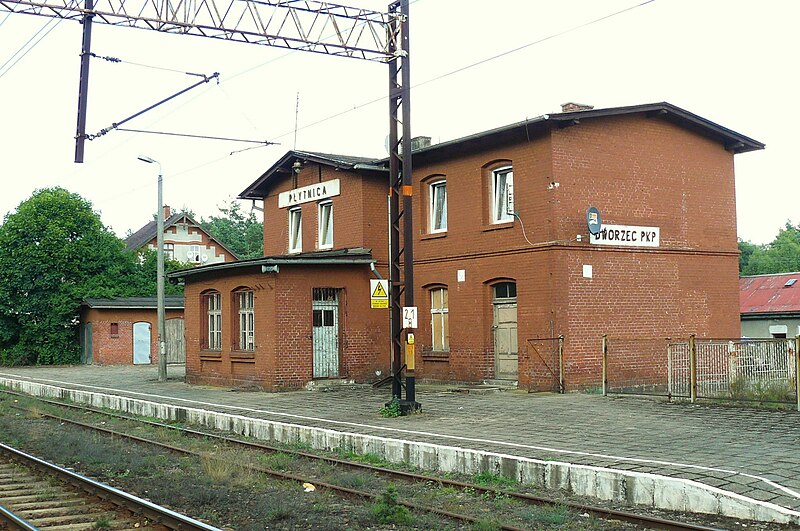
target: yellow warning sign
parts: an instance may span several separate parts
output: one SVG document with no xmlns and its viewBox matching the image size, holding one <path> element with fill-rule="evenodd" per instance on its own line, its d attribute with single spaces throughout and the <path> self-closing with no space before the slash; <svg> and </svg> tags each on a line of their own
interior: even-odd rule
<svg viewBox="0 0 800 531">
<path fill-rule="evenodd" d="M 389 308 L 388 280 L 370 279 L 370 307 L 373 308 L 384 309 Z"/>
<path fill-rule="evenodd" d="M 388 294 L 387 294 L 385 289 L 381 283 L 377 283 L 376 287 L 375 288 L 372 293 L 372 298 L 388 298 Z"/>
</svg>

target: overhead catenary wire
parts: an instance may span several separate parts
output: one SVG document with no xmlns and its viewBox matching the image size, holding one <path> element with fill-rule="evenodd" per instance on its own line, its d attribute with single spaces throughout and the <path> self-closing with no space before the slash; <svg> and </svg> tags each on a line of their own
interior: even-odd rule
<svg viewBox="0 0 800 531">
<path fill-rule="evenodd" d="M 149 134 L 184 137 L 213 140 L 226 141 L 245 143 L 251 143 L 263 145 L 274 145 L 278 143 L 265 140 L 259 140 L 224 137 L 214 136 L 183 133 L 160 131 L 147 130 L 124 128 L 115 128 L 119 131 L 138 133 Z"/>
<path fill-rule="evenodd" d="M 29 39 L 0 66 L 0 78 L 3 77 L 30 52 L 65 19 L 50 19 Z M 15 60 L 14 58 L 24 50 L 41 32 L 45 30 L 49 26 L 51 27 L 42 35 Z M 11 11 L 0 24 L 1 25 L 7 20 L 11 13 Z M 69 4 L 74 4 L 76 0 L 72 0 Z M 13 59 L 14 61 L 6 68 Z"/>
<path fill-rule="evenodd" d="M 614 12 L 541 38 L 455 69 L 412 85 L 411 89 L 418 88 L 498 59 L 517 52 L 579 30 L 652 3 L 657 0 L 646 0 L 640 3 Z M 370 105 L 385 101 L 385 95 L 355 105 L 351 108 L 346 109 L 315 121 L 298 128 L 300 130 L 315 126 Z M 273 138 L 282 138 L 292 133 L 287 132 L 276 136 Z"/>
<path fill-rule="evenodd" d="M 433 77 L 416 84 L 412 84 L 412 88 L 416 88 L 467 70 L 553 39 L 579 30 L 642 7 L 656 0 L 646 0 L 637 4 L 571 27 L 483 59 Z M 297 128 L 298 131 L 313 127 L 354 111 L 385 100 L 385 95 L 369 100 Z M 215 164 L 227 157 L 253 148 L 236 151 L 171 175 L 172 178 L 201 169 L 205 166 Z M 231 79 L 270 63 L 284 58 L 295 51 L 292 51 L 254 67 L 235 74 L 226 79 Z M 294 133 L 294 129 L 271 138 L 275 139 L 283 138 Z"/>
<path fill-rule="evenodd" d="M 655 2 L 657 0 L 646 0 L 639 3 L 577 25 L 518 46 L 446 72 L 412 85 L 412 89 L 427 85 L 448 77 L 488 63 L 551 40 L 580 30 Z M 385 95 L 380 96 L 363 102 L 296 128 L 297 131 L 305 130 L 371 105 L 385 101 Z M 263 146 L 254 146 L 245 149 L 233 151 L 227 154 L 169 175 L 170 180 L 218 163 L 222 160 L 239 153 Z M 283 59 L 303 49 L 296 49 L 269 60 L 226 77 L 230 81 L 262 67 Z M 169 115 L 206 93 L 204 91 L 196 96 L 187 100 L 181 105 L 172 110 Z M 294 127 L 292 130 L 272 137 L 274 139 L 284 138 L 295 133 Z M 420 0 L 413 0 L 413 4 Z"/>
</svg>

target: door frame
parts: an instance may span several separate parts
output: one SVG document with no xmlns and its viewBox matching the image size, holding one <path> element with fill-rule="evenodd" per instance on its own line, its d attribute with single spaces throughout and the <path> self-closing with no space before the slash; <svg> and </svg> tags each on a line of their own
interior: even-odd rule
<svg viewBox="0 0 800 531">
<path fill-rule="evenodd" d="M 341 350 L 340 303 L 342 290 L 338 288 L 313 288 L 312 295 L 312 307 L 311 318 L 312 332 L 311 336 L 312 342 L 312 379 L 339 378 L 341 374 Z M 323 343 L 318 345 L 317 329 L 327 328 L 324 324 L 327 312 L 331 312 L 333 318 L 334 338 L 322 338 Z M 315 311 L 320 311 L 320 321 L 323 326 L 314 326 Z M 323 363 L 329 356 L 336 359 L 327 363 Z M 327 347 L 332 347 L 330 351 L 323 350 Z M 328 298 L 332 295 L 333 299 Z"/>
<path fill-rule="evenodd" d="M 516 293 L 516 282 L 507 280 L 491 284 L 492 320 L 491 326 L 492 334 L 494 377 L 499 380 L 510 380 L 513 378 L 504 378 L 500 376 L 499 365 L 499 354 L 497 346 L 498 334 L 497 335 L 498 325 L 498 310 L 504 307 L 509 308 L 513 307 L 516 315 L 515 323 L 518 337 L 518 305 Z M 496 291 L 497 287 L 503 284 L 514 284 L 514 297 L 496 297 Z M 517 336 L 517 366 L 516 375 L 513 379 L 519 382 L 519 340 Z"/>
</svg>

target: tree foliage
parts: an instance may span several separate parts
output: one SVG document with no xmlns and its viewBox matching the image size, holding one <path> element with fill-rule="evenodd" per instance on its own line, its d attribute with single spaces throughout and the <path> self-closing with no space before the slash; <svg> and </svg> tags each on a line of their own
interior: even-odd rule
<svg viewBox="0 0 800 531">
<path fill-rule="evenodd" d="M 200 220 L 201 227 L 235 253 L 241 259 L 255 258 L 263 256 L 263 224 L 258 221 L 254 211 L 244 212 L 240 203 L 229 199 L 224 205 L 218 207 L 220 215 Z"/>
<path fill-rule="evenodd" d="M 740 275 L 774 274 L 800 271 L 800 225 L 794 226 L 788 221 L 772 242 L 765 245 L 758 245 L 739 240 L 740 260 Z"/>
<path fill-rule="evenodd" d="M 83 299 L 154 295 L 156 290 L 155 253 L 141 260 L 138 254 L 125 250 L 124 243 L 102 224 L 98 215 L 87 200 L 62 188 L 36 190 L 30 198 L 20 204 L 15 212 L 8 214 L 0 228 L 0 362 L 7 364 L 53 364 L 74 363 L 79 360 L 78 326 L 80 304 Z"/>
</svg>

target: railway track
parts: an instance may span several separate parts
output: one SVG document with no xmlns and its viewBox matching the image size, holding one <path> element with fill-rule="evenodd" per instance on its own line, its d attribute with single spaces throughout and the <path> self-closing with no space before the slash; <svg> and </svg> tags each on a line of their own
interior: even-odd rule
<svg viewBox="0 0 800 531">
<path fill-rule="evenodd" d="M 509 490 L 413 473 L 406 471 L 386 468 L 349 460 L 317 455 L 313 453 L 244 440 L 218 434 L 156 422 L 84 406 L 34 397 L 2 389 L 2 392 L 55 406 L 109 417 L 179 432 L 187 436 L 216 439 L 221 442 L 243 448 L 264 452 L 289 454 L 298 458 L 325 462 L 334 466 L 359 470 L 406 482 L 434 484 L 475 493 L 509 498 L 527 504 L 565 506 L 570 509 L 602 519 L 620 521 L 650 529 L 717 531 L 721 529 L 692 523 L 676 521 L 654 516 L 547 498 Z M 59 416 L 36 411 L 41 416 L 69 424 L 146 444 L 157 446 L 173 452 L 205 458 L 209 456 L 179 447 Z M 476 523 L 478 519 L 470 516 L 408 502 L 397 502 L 414 511 L 425 511 L 465 523 Z M 366 499 L 374 499 L 380 495 L 320 481 L 312 481 L 316 488 L 328 489 L 345 496 Z M 278 479 L 308 483 L 310 479 L 285 472 L 249 465 L 251 469 Z M 503 530 L 515 531 L 522 528 L 512 526 L 499 526 Z"/>
<path fill-rule="evenodd" d="M 201 531 L 213 531 L 217 528 L 192 519 L 38 458 L 4 444 L 0 443 L 0 529 L 18 529 L 27 530 L 46 529 L 75 531 L 85 529 L 147 529 L 160 530 L 175 529 Z"/>
</svg>

